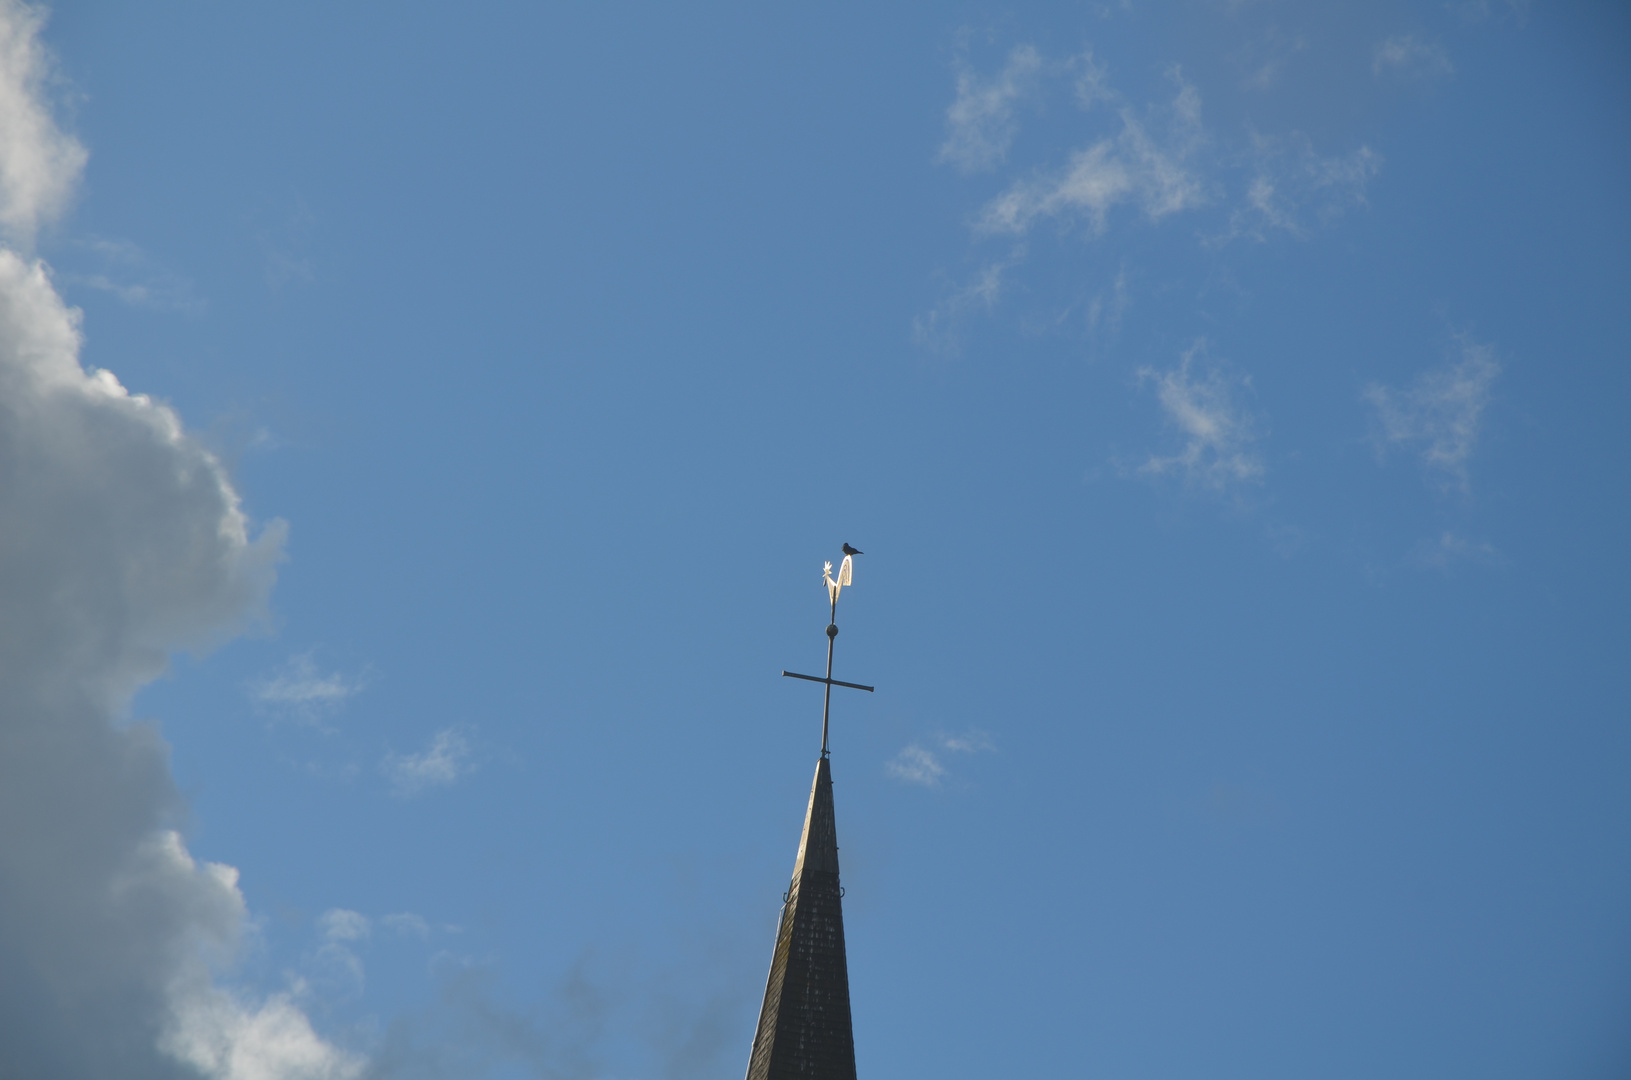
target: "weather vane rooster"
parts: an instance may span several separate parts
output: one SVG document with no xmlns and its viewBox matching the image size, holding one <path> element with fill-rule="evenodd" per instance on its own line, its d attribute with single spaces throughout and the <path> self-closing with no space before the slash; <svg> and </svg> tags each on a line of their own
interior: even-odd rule
<svg viewBox="0 0 1631 1080">
<path fill-rule="evenodd" d="M 853 556 L 864 553 L 845 542 L 843 546 L 844 556 L 836 579 L 832 574 L 833 564 L 829 561 L 824 562 L 823 579 L 828 589 L 831 605 L 834 609 L 841 590 L 852 583 L 853 563 Z"/>
</svg>

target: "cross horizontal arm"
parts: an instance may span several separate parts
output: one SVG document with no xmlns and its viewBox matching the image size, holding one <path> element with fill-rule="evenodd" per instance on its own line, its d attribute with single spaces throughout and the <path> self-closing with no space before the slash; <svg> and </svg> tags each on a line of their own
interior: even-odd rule
<svg viewBox="0 0 1631 1080">
<path fill-rule="evenodd" d="M 842 686 L 872 692 L 876 691 L 874 687 L 834 679 L 811 676 L 785 671 L 781 673 L 784 677 L 791 677 L 819 683 Z"/>
</svg>

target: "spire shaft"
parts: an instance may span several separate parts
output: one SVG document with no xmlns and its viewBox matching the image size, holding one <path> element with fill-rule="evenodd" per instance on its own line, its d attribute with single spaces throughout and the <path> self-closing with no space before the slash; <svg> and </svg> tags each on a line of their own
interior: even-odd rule
<svg viewBox="0 0 1631 1080">
<path fill-rule="evenodd" d="M 746 1080 L 854 1080 L 856 1075 L 842 915 L 834 809 L 829 758 L 818 759 L 794 874 L 786 895 L 766 990 Z"/>
</svg>

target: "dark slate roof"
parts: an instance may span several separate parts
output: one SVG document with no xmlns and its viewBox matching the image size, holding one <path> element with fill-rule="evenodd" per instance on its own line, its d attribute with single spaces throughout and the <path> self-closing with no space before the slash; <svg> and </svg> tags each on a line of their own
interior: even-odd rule
<svg viewBox="0 0 1631 1080">
<path fill-rule="evenodd" d="M 843 928 L 831 775 L 828 758 L 818 760 L 793 878 L 785 900 L 766 991 L 746 1080 L 854 1080 L 856 1075 Z"/>
</svg>

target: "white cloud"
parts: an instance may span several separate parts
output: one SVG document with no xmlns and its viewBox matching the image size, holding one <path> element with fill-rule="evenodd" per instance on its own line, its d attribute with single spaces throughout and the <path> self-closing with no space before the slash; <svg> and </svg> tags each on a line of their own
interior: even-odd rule
<svg viewBox="0 0 1631 1080">
<path fill-rule="evenodd" d="M 1436 43 L 1422 40 L 1411 33 L 1387 38 L 1376 46 L 1373 53 L 1373 73 L 1379 77 L 1388 76 L 1405 79 L 1424 80 L 1452 74 L 1454 69 L 1442 47 Z"/>
<path fill-rule="evenodd" d="M 1067 65 L 1075 73 L 1074 88 L 1077 104 L 1084 109 L 1090 109 L 1100 102 L 1114 102 L 1118 96 L 1109 84 L 1107 68 L 1095 61 L 1091 50 L 1086 50 Z"/>
<path fill-rule="evenodd" d="M 296 202 L 287 214 L 261 231 L 259 238 L 265 253 L 265 281 L 270 289 L 277 293 L 289 285 L 308 284 L 315 280 L 316 272 L 309 250 L 317 219 L 303 202 Z"/>
<path fill-rule="evenodd" d="M 912 336 L 915 344 L 948 353 L 955 353 L 960 343 L 959 327 L 962 321 L 971 311 L 993 309 L 1002 295 L 1005 274 L 1024 258 L 1024 247 L 1016 247 L 1008 258 L 989 263 L 981 268 L 971 281 L 955 289 L 949 297 L 926 314 L 914 319 Z"/>
<path fill-rule="evenodd" d="M 1447 6 L 1456 11 L 1468 22 L 1477 23 L 1493 17 L 1503 23 L 1509 18 L 1521 27 L 1525 23 L 1531 0 L 1507 0 L 1503 3 L 1496 0 L 1464 0 Z"/>
<path fill-rule="evenodd" d="M 381 923 L 395 932 L 403 936 L 410 936 L 425 939 L 429 937 L 430 929 L 429 925 L 423 917 L 412 913 L 397 913 L 386 915 L 381 919 Z"/>
<path fill-rule="evenodd" d="M 1424 467 L 1446 485 L 1468 490 L 1467 463 L 1478 441 L 1482 415 L 1490 400 L 1494 382 L 1501 370 L 1490 346 L 1476 344 L 1464 336 L 1458 339 L 1456 355 L 1443 366 L 1420 374 L 1408 390 L 1399 390 L 1372 383 L 1363 395 L 1375 408 L 1379 427 L 1376 444 L 1379 458 L 1394 446 L 1416 448 Z"/>
<path fill-rule="evenodd" d="M 1232 484 L 1257 480 L 1263 475 L 1263 464 L 1253 449 L 1256 439 L 1254 418 L 1235 398 L 1238 390 L 1250 388 L 1249 377 L 1232 375 L 1222 365 L 1208 359 L 1204 340 L 1185 352 L 1178 367 L 1161 373 L 1147 368 L 1139 370 L 1139 379 L 1154 383 L 1168 423 L 1177 429 L 1184 444 L 1173 456 L 1153 456 L 1138 469 L 1146 475 L 1180 474 L 1188 483 L 1220 490 Z"/>
<path fill-rule="evenodd" d="M 1263 241 L 1270 230 L 1278 230 L 1299 238 L 1307 236 L 1309 215 L 1321 223 L 1329 223 L 1352 208 L 1365 205 L 1367 184 L 1381 168 L 1381 157 L 1364 145 L 1349 155 L 1326 157 L 1316 153 L 1307 138 L 1298 134 L 1276 140 L 1254 134 L 1251 173 L 1242 202 L 1231 213 L 1228 231 L 1216 239 L 1225 241 L 1242 235 Z"/>
<path fill-rule="evenodd" d="M 944 733 L 937 734 L 932 740 L 936 749 L 931 749 L 918 740 L 910 743 L 886 764 L 886 772 L 906 782 L 928 787 L 938 787 L 950 773 L 942 758 L 942 752 L 967 754 L 995 751 L 995 746 L 988 733 L 971 728 L 960 734 L 952 735 Z"/>
<path fill-rule="evenodd" d="M 1152 110 L 1142 119 L 1130 107 L 1121 111 L 1122 132 L 1073 153 L 1066 168 L 1060 173 L 1017 183 L 986 205 L 977 222 L 983 232 L 1022 235 L 1040 218 L 1086 219 L 1095 232 L 1103 232 L 1110 211 L 1122 203 L 1135 203 L 1151 221 L 1205 204 L 1208 197 L 1202 180 L 1186 163 L 1203 142 L 1198 91 L 1178 78 L 1179 90 L 1170 106 Z"/>
<path fill-rule="evenodd" d="M 159 311 L 171 311 L 194 315 L 202 313 L 206 306 L 195 294 L 191 282 L 153 262 L 138 246 L 130 242 L 93 237 L 75 242 L 69 246 L 87 254 L 98 268 L 92 271 L 69 271 L 60 273 L 59 278 L 64 284 L 81 286 L 110 294 L 130 306 Z"/>
<path fill-rule="evenodd" d="M 447 728 L 435 734 L 426 750 L 418 754 L 401 755 L 389 754 L 381 764 L 397 795 L 404 796 L 414 795 L 428 788 L 449 785 L 473 771 L 476 766 L 470 760 L 470 749 L 467 741 L 457 728 Z"/>
<path fill-rule="evenodd" d="M 942 749 L 958 753 L 968 753 L 991 752 L 995 750 L 995 745 L 989 734 L 978 729 L 971 728 L 958 735 L 941 734 L 937 737 Z"/>
<path fill-rule="evenodd" d="M 1486 541 L 1473 540 L 1451 531 L 1445 531 L 1437 537 L 1418 544 L 1411 555 L 1411 561 L 1420 566 L 1444 570 L 1456 564 L 1469 563 L 1489 566 L 1498 564 L 1502 561 L 1500 553 L 1494 546 Z"/>
<path fill-rule="evenodd" d="M 1102 325 L 1112 331 L 1118 329 L 1122 317 L 1131 305 L 1131 298 L 1128 286 L 1126 268 L 1122 267 L 1117 273 L 1111 284 L 1108 302 L 1103 293 L 1095 294 L 1087 305 L 1086 320 L 1089 331 L 1097 331 Z"/>
<path fill-rule="evenodd" d="M 946 115 L 947 136 L 939 151 L 939 161 L 953 163 L 965 172 L 991 168 L 1004 160 L 1018 128 L 1013 118 L 1014 105 L 1035 90 L 1042 65 L 1040 55 L 1029 45 L 1013 49 L 1002 72 L 990 80 L 984 80 L 966 67 L 958 75 L 956 96 Z"/>
<path fill-rule="evenodd" d="M 0 0 L 0 226 L 12 243 L 27 249 L 39 228 L 55 219 L 67 208 L 87 157 L 84 148 L 56 125 L 43 90 L 53 71 L 51 57 L 37 37 L 46 17 L 45 11 L 13 0 Z"/>
<path fill-rule="evenodd" d="M 304 968 L 309 978 L 300 985 L 309 987 L 314 984 L 321 989 L 323 1000 L 332 1001 L 361 996 L 366 984 L 364 963 L 351 947 L 366 940 L 371 936 L 371 920 L 357 912 L 339 908 L 326 911 L 316 920 L 323 939 L 314 952 L 306 957 Z"/>
<path fill-rule="evenodd" d="M 1241 84 L 1247 88 L 1259 91 L 1267 91 L 1279 84 L 1283 73 L 1294 57 L 1308 50 L 1308 39 L 1300 34 L 1288 34 L 1275 25 L 1270 25 L 1257 40 L 1248 44 L 1239 55 L 1239 61 L 1250 69 Z"/>
<path fill-rule="evenodd" d="M 903 748 L 886 766 L 890 774 L 905 781 L 925 786 L 938 786 L 946 771 L 936 755 L 916 742 Z"/>
<path fill-rule="evenodd" d="M 349 678 L 335 671 L 324 674 L 317 668 L 311 651 L 293 655 L 276 673 L 250 686 L 251 694 L 256 702 L 282 715 L 316 725 L 325 717 L 337 712 L 347 700 L 365 688 L 368 682 L 367 673 Z"/>
<path fill-rule="evenodd" d="M 318 923 L 328 941 L 353 941 L 365 939 L 371 934 L 371 923 L 368 918 L 354 911 L 336 908 L 324 912 L 319 918 Z"/>
<path fill-rule="evenodd" d="M 219 988 L 205 985 L 186 998 L 186 1007 L 178 1013 L 178 1023 L 166 1032 L 161 1045 L 167 1054 L 214 1080 L 354 1080 L 362 1075 L 365 1063 L 354 1056 L 340 1052 L 317 1036 L 307 1017 L 288 993 L 274 995 L 256 1007 Z"/>
<path fill-rule="evenodd" d="M 361 1063 L 322 1040 L 286 996 L 255 1004 L 220 987 L 215 972 L 232 960 L 245 929 L 245 905 L 232 867 L 195 861 L 171 824 L 183 808 L 160 736 L 150 724 L 120 724 L 137 689 L 164 671 L 173 650 L 205 648 L 236 633 L 261 610 L 283 549 L 279 522 L 254 535 L 222 466 L 161 402 L 127 391 L 112 374 L 80 366 L 79 313 L 63 304 L 44 264 L 0 247 L 0 597 L 0 903 L 0 1075 L 82 1080 L 112 1076 L 280 1080 L 355 1076 Z M 16 245 L 66 205 L 85 153 L 55 128 L 39 90 L 49 66 L 37 36 L 43 16 L 33 8 L 0 0 L 0 226 Z"/>
<path fill-rule="evenodd" d="M 1035 71 L 1038 92 L 1050 83 L 1068 79 L 1083 109 L 1110 102 L 1109 132 L 1066 151 L 1062 161 L 1015 177 L 976 211 L 969 225 L 977 238 L 1010 240 L 1016 253 L 1004 259 L 986 260 L 976 277 L 912 323 L 913 343 L 932 349 L 957 351 L 960 323 L 972 311 L 993 311 L 1024 279 L 1015 271 L 1037 226 L 1051 223 L 1059 233 L 1082 232 L 1091 238 L 1103 236 L 1113 224 L 1137 216 L 1152 224 L 1182 219 L 1198 221 L 1195 237 L 1211 247 L 1243 237 L 1266 240 L 1272 235 L 1302 238 L 1367 203 L 1367 188 L 1381 168 L 1381 157 L 1367 145 L 1335 156 L 1319 153 L 1307 137 L 1297 132 L 1268 136 L 1247 129 L 1238 136 L 1222 136 L 1203 124 L 1201 94 L 1175 66 L 1168 74 L 1177 89 L 1170 100 L 1136 106 L 1111 86 L 1108 75 L 1089 50 L 1064 62 L 1046 60 L 1026 46 L 1026 71 Z M 1276 56 L 1293 54 L 1307 46 L 1302 38 L 1271 34 L 1267 46 Z M 1095 331 L 1108 301 L 1102 296 L 1086 300 L 1089 335 Z M 1061 325 L 1077 305 L 1030 320 L 1031 326 Z M 971 99 L 961 92 L 952 112 L 972 110 Z M 995 152 L 978 158 L 983 164 L 999 165 L 1004 155 Z M 1271 81 L 1274 72 L 1265 67 L 1254 78 Z M 1122 306 L 1126 293 L 1119 287 L 1114 301 Z"/>
</svg>

